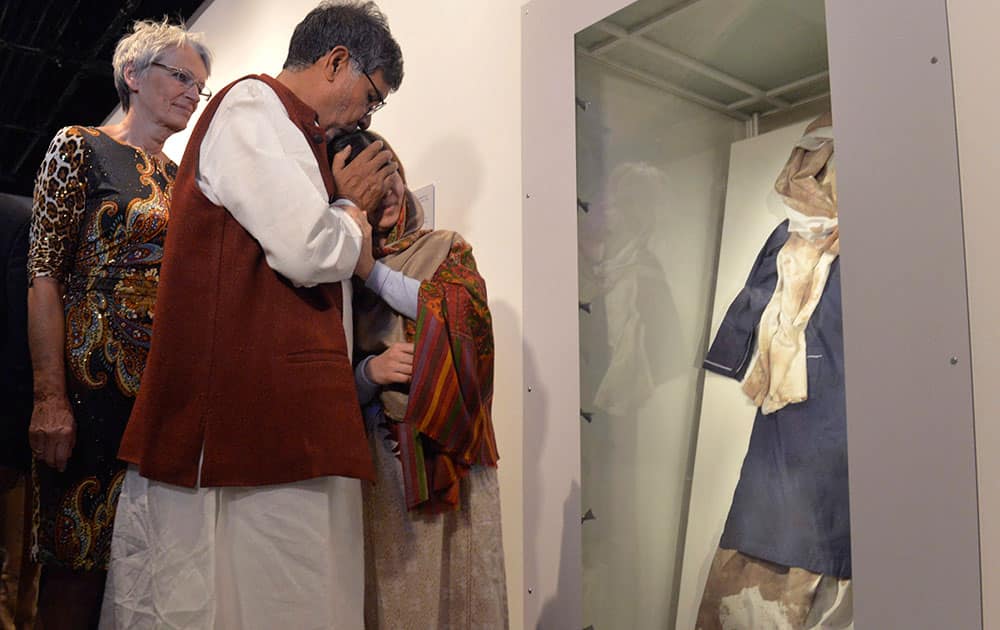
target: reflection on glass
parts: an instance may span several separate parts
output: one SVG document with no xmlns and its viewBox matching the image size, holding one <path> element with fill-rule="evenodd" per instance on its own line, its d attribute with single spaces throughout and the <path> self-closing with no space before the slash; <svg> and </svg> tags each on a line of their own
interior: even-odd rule
<svg viewBox="0 0 1000 630">
<path fill-rule="evenodd" d="M 662 170 L 651 164 L 627 162 L 616 166 L 610 176 L 607 197 L 589 205 L 587 216 L 581 220 L 579 239 L 580 256 L 581 296 L 587 304 L 598 300 L 603 307 L 607 334 L 607 360 L 601 372 L 593 397 L 592 409 L 613 417 L 631 417 L 642 407 L 658 386 L 667 380 L 667 355 L 646 343 L 657 327 L 665 324 L 664 318 L 677 319 L 663 268 L 655 255 L 656 215 L 649 211 L 650 203 L 664 203 L 667 198 L 666 178 Z"/>
<path fill-rule="evenodd" d="M 581 358 L 583 502 L 594 518 L 583 524 L 584 597 L 586 626 L 619 628 L 670 628 L 675 615 L 692 448 L 703 373 L 699 366 L 706 345 L 724 190 L 718 183 L 725 180 L 728 146 L 743 134 L 744 124 L 612 72 L 586 58 L 577 67 L 578 90 L 591 104 L 578 112 L 578 181 L 582 207 L 578 214 Z"/>
</svg>

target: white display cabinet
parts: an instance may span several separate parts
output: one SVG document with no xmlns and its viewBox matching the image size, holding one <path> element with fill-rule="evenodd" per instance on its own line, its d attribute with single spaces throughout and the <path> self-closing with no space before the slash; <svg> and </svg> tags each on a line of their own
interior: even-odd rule
<svg viewBox="0 0 1000 630">
<path fill-rule="evenodd" d="M 523 7 L 524 368 L 525 372 L 525 628 L 691 628 L 740 471 L 755 413 L 736 383 L 701 369 L 706 349 L 769 233 L 783 218 L 770 197 L 775 178 L 808 121 L 832 107 L 836 128 L 855 621 L 857 628 L 983 628 L 975 427 L 986 407 L 973 397 L 972 345 L 949 26 L 945 1 L 823 4 L 820 0 L 534 0 Z"/>
</svg>

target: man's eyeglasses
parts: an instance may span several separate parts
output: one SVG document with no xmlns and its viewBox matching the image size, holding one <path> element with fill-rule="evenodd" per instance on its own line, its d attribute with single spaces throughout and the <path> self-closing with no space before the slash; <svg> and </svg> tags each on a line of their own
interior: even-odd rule
<svg viewBox="0 0 1000 630">
<path fill-rule="evenodd" d="M 373 114 L 385 106 L 386 102 L 382 94 L 376 86 L 370 75 L 366 72 L 362 71 L 374 90 L 378 98 L 378 102 L 370 101 L 367 113 L 369 115 Z"/>
<path fill-rule="evenodd" d="M 204 83 L 196 81 L 192 75 L 186 70 L 158 62 L 151 62 L 151 65 L 159 67 L 165 70 L 179 83 L 186 89 L 195 88 L 198 94 L 206 100 L 210 99 L 212 95 L 211 90 L 207 89 Z"/>
</svg>

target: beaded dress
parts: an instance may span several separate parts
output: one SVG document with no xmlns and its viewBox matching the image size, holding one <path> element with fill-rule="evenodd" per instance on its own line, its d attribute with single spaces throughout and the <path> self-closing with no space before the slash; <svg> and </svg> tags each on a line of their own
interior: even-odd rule
<svg viewBox="0 0 1000 630">
<path fill-rule="evenodd" d="M 29 282 L 44 275 L 59 280 L 64 290 L 66 388 L 76 423 L 76 441 L 65 472 L 59 472 L 36 460 L 32 469 L 37 491 L 34 513 L 34 555 L 38 561 L 75 570 L 100 570 L 106 568 L 115 508 L 126 466 L 117 459 L 117 452 L 139 385 L 148 351 L 172 185 L 178 167 L 170 161 L 164 163 L 139 148 L 123 144 L 95 128 L 74 126 L 61 129 L 52 140 L 36 178 L 28 266 Z"/>
</svg>

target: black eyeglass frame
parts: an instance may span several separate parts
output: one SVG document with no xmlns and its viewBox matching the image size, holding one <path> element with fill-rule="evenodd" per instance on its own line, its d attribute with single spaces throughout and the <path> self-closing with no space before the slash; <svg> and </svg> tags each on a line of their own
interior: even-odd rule
<svg viewBox="0 0 1000 630">
<path fill-rule="evenodd" d="M 375 84 L 369 73 L 362 70 L 362 72 L 369 82 L 378 97 L 379 101 L 376 103 L 372 103 L 369 107 L 367 113 L 369 115 L 373 114 L 383 108 L 386 104 L 385 98 Z"/>
</svg>

